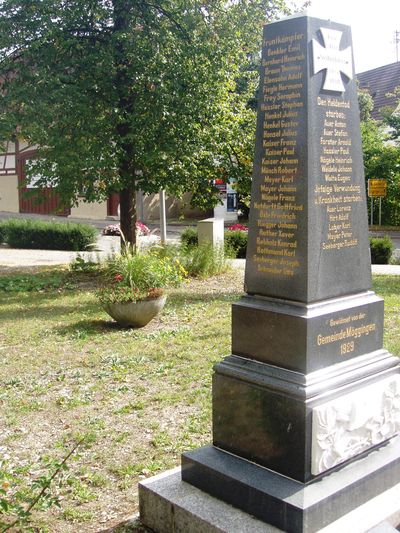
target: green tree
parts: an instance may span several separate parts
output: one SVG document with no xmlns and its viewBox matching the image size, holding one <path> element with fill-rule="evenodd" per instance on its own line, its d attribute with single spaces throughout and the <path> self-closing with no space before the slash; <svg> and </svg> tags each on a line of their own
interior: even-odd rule
<svg viewBox="0 0 400 533">
<path fill-rule="evenodd" d="M 371 105 L 372 99 L 366 92 L 359 92 L 359 97 L 363 151 L 366 186 L 369 179 L 387 179 L 387 194 L 386 198 L 382 200 L 382 223 L 388 225 L 400 225 L 400 146 L 392 141 L 395 137 L 394 121 L 390 122 L 390 118 L 393 114 L 393 110 L 382 122 L 377 121 L 370 118 Z"/>
<path fill-rule="evenodd" d="M 358 89 L 358 99 L 360 114 L 360 118 L 361 122 L 365 122 L 371 119 L 371 113 L 373 109 L 374 105 L 373 99 L 368 91 L 364 89 Z"/>
<path fill-rule="evenodd" d="M 255 90 L 256 72 L 247 68 L 245 90 L 237 88 L 244 68 L 260 47 L 262 25 L 286 9 L 283 0 L 204 0 L 3 0 L 0 15 L 0 43 L 2 86 L 0 109 L 0 138 L 7 139 L 17 136 L 39 146 L 38 157 L 32 164 L 31 172 L 42 176 L 39 185 L 55 186 L 65 202 L 75 202 L 79 194 L 89 201 L 105 199 L 111 191 L 120 191 L 121 229 L 128 242 L 135 242 L 135 191 L 156 192 L 162 188 L 178 196 L 190 189 L 198 201 L 213 200 L 212 178 L 219 174 L 240 173 L 248 164 L 248 157 L 243 155 L 248 149 L 253 117 L 247 103 Z"/>
<path fill-rule="evenodd" d="M 384 122 L 389 128 L 390 139 L 394 141 L 398 145 L 400 142 L 400 85 L 394 89 L 393 93 L 390 93 L 386 96 L 392 96 L 396 98 L 396 104 L 392 107 L 387 107 L 382 110 L 382 114 L 384 118 Z"/>
</svg>

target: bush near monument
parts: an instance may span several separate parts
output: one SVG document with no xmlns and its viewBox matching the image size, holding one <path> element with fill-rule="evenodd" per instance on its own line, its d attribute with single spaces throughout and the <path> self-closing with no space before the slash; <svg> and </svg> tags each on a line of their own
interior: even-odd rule
<svg viewBox="0 0 400 533">
<path fill-rule="evenodd" d="M 222 247 L 213 247 L 212 244 L 204 243 L 198 246 L 188 247 L 182 246 L 179 257 L 190 277 L 205 278 L 216 275 L 226 271 L 227 269 L 225 257 Z"/>
<path fill-rule="evenodd" d="M 197 230 L 194 228 L 189 227 L 184 230 L 181 234 L 181 243 L 185 246 L 190 247 L 194 247 L 198 245 L 198 237 Z"/>
<path fill-rule="evenodd" d="M 95 244 L 97 237 L 97 232 L 95 228 L 89 225 L 83 224 L 64 223 L 54 222 L 47 222 L 39 220 L 11 219 L 1 224 L 3 234 L 3 238 L 8 245 L 13 248 L 39 249 L 58 250 L 80 251 L 88 249 L 91 245 Z"/>
<path fill-rule="evenodd" d="M 241 224 L 234 224 L 226 229 L 224 233 L 224 246 L 225 252 L 228 257 L 241 258 L 246 258 L 247 240 L 248 236 L 247 235 L 248 228 Z M 187 228 L 181 235 L 181 243 L 188 248 L 193 248 L 198 246 L 198 239 L 197 230 L 193 228 Z"/>
<path fill-rule="evenodd" d="M 225 246 L 227 253 L 231 252 L 234 257 L 239 258 L 245 258 L 246 256 L 248 233 L 247 234 L 248 228 L 240 224 L 236 224 L 229 227 L 225 232 L 224 239 L 225 237 Z"/>
<path fill-rule="evenodd" d="M 391 239 L 387 236 L 382 238 L 378 237 L 374 238 L 374 237 L 370 238 L 371 262 L 373 264 L 389 264 L 393 251 L 394 247 Z"/>
<path fill-rule="evenodd" d="M 199 246 L 197 243 L 197 233 L 195 229 L 190 234 L 188 238 L 184 237 L 180 245 L 155 246 L 153 249 L 157 250 L 160 255 L 170 258 L 174 260 L 178 259 L 189 277 L 199 278 L 204 279 L 210 276 L 216 275 L 227 271 L 227 267 L 225 257 L 221 247 L 213 247 L 210 243 L 205 243 Z"/>
</svg>

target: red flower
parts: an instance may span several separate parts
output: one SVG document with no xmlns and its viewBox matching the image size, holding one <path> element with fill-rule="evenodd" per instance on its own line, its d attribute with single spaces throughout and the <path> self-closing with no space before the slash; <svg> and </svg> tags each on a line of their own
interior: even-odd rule
<svg viewBox="0 0 400 533">
<path fill-rule="evenodd" d="M 239 223 L 237 223 L 228 227 L 228 230 L 233 231 L 239 230 L 242 231 L 248 231 L 248 228 L 245 226 Z"/>
<path fill-rule="evenodd" d="M 119 282 L 121 282 L 123 280 L 123 276 L 120 274 L 116 274 L 114 277 L 114 281 Z"/>
</svg>

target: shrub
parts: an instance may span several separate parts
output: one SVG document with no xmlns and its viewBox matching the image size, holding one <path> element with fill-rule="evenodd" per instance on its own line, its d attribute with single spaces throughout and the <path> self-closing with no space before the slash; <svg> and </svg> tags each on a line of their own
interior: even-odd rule
<svg viewBox="0 0 400 533">
<path fill-rule="evenodd" d="M 198 237 L 197 230 L 194 228 L 189 227 L 184 230 L 181 235 L 181 242 L 183 246 L 191 248 L 192 247 L 198 246 Z"/>
<path fill-rule="evenodd" d="M 6 242 L 7 238 L 6 233 L 7 235 L 6 225 L 3 221 L 1 224 L 0 222 L 0 244 Z"/>
<path fill-rule="evenodd" d="M 371 262 L 373 264 L 389 264 L 390 259 L 394 248 L 391 240 L 388 236 L 382 237 L 370 237 Z"/>
<path fill-rule="evenodd" d="M 95 243 L 97 238 L 97 230 L 90 225 L 69 223 L 49 222 L 38 220 L 10 219 L 4 223 L 6 234 L 6 241 L 9 246 L 15 248 L 42 249 L 79 251 L 87 249 L 91 245 Z"/>
<path fill-rule="evenodd" d="M 225 249 L 227 254 L 237 258 L 245 258 L 246 254 L 248 234 L 246 230 L 238 229 L 229 230 L 225 231 Z"/>
</svg>

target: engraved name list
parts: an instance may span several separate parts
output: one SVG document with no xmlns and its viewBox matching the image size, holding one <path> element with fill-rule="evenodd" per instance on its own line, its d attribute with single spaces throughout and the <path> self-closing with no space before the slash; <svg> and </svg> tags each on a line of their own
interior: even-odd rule
<svg viewBox="0 0 400 533">
<path fill-rule="evenodd" d="M 302 65 L 304 64 L 306 40 L 304 33 L 292 33 L 264 41 L 265 52 L 263 61 L 264 73 L 261 109 L 263 113 L 261 175 L 260 186 L 258 194 L 259 201 L 254 202 L 253 208 L 257 213 L 256 253 L 252 256 L 259 272 L 286 277 L 294 276 L 301 263 L 297 254 L 298 240 L 298 213 L 304 210 L 304 205 L 299 196 L 299 182 L 301 178 L 299 167 L 299 114 L 304 106 L 304 85 Z"/>
<path fill-rule="evenodd" d="M 314 194 L 314 201 L 315 205 L 325 210 L 324 217 L 327 222 L 326 228 L 322 237 L 322 250 L 337 250 L 358 246 L 358 240 L 353 231 L 353 205 L 362 203 L 361 185 L 353 180 L 353 160 L 351 154 L 352 141 L 349 130 L 349 120 L 348 113 L 350 109 L 350 102 L 339 98 L 318 96 L 317 105 L 324 111 L 322 115 L 323 119 L 320 135 L 320 181 L 315 185 Z"/>
</svg>

